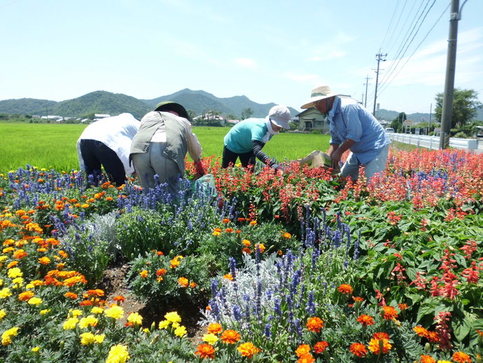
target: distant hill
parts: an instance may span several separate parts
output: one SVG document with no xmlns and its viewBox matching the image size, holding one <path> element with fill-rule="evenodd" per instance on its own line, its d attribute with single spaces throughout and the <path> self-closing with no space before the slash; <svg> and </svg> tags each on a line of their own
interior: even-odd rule
<svg viewBox="0 0 483 363">
<path fill-rule="evenodd" d="M 178 102 L 197 115 L 210 111 L 217 111 L 224 115 L 232 115 L 239 118 L 245 109 L 250 108 L 253 112 L 253 117 L 264 117 L 275 103 L 261 104 L 255 102 L 244 96 L 236 96 L 228 98 L 219 98 L 205 91 L 194 91 L 187 88 L 174 93 L 148 100 L 138 99 L 122 94 L 116 94 L 104 91 L 95 91 L 74 99 L 59 102 L 53 101 L 33 99 L 17 99 L 0 101 L 0 113 L 14 114 L 45 115 L 57 115 L 67 117 L 83 117 L 89 114 L 98 113 L 115 115 L 126 112 L 132 113 L 135 117 L 140 118 L 146 113 L 154 108 L 159 102 L 168 100 Z M 296 109 L 289 107 L 293 116 L 299 113 Z"/>
<path fill-rule="evenodd" d="M 160 102 L 169 100 L 177 102 L 181 104 L 198 115 L 206 112 L 212 110 L 218 111 L 226 115 L 231 114 L 235 116 L 240 117 L 242 113 L 245 109 L 250 108 L 253 112 L 253 117 L 265 117 L 271 107 L 273 107 L 276 103 L 261 104 L 251 101 L 247 96 L 237 96 L 226 98 L 219 98 L 210 93 L 200 90 L 195 91 L 186 88 L 172 94 L 149 100 L 143 100 L 153 108 Z M 293 117 L 294 116 L 299 113 L 296 109 L 289 107 Z"/>
<path fill-rule="evenodd" d="M 67 117 L 83 117 L 90 114 L 97 113 L 116 115 L 125 112 L 131 113 L 137 118 L 141 118 L 144 114 L 153 109 L 159 102 L 170 100 L 180 103 L 188 110 L 198 115 L 211 111 L 217 111 L 225 116 L 232 115 L 239 119 L 243 111 L 249 108 L 253 111 L 253 117 L 264 117 L 275 103 L 260 104 L 252 101 L 244 95 L 225 98 L 219 98 L 208 92 L 200 90 L 183 89 L 177 92 L 152 99 L 139 99 L 123 94 L 117 94 L 105 91 L 95 91 L 74 99 L 59 102 L 47 100 L 27 98 L 4 100 L 0 101 L 0 113 L 32 115 L 57 115 Z M 381 109 L 375 115 L 380 119 L 391 121 L 398 117 L 400 112 Z M 407 114 L 407 118 L 416 122 L 429 121 L 429 113 Z M 481 107 L 476 118 L 483 121 L 483 107 Z M 300 113 L 295 108 L 289 107 L 293 117 Z M 434 113 L 431 118 L 434 122 Z"/>
</svg>

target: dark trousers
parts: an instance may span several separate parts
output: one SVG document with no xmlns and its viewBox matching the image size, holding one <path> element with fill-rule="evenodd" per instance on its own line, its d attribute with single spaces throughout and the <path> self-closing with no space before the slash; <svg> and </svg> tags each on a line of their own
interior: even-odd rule
<svg viewBox="0 0 483 363">
<path fill-rule="evenodd" d="M 254 165 L 255 163 L 255 156 L 252 151 L 251 151 L 247 153 L 243 153 L 239 154 L 231 151 L 225 146 L 223 150 L 222 163 L 222 168 L 226 168 L 231 165 L 232 166 L 236 163 L 238 156 L 240 159 L 241 163 L 243 167 L 247 167 L 249 165 Z"/>
<path fill-rule="evenodd" d="M 109 180 L 119 186 L 125 183 L 126 179 L 124 167 L 121 161 L 115 152 L 100 141 L 87 139 L 87 140 L 80 140 L 80 149 L 84 164 L 86 174 L 94 176 L 94 183 L 96 186 L 102 174 L 101 166 L 103 166 L 108 176 Z"/>
</svg>

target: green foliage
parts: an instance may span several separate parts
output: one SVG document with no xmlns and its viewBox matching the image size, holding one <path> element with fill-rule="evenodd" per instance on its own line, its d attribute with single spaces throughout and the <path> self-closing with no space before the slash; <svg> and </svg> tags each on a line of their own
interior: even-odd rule
<svg viewBox="0 0 483 363">
<path fill-rule="evenodd" d="M 471 89 L 460 89 L 456 88 L 454 91 L 452 120 L 451 121 L 451 128 L 455 128 L 457 126 L 463 126 L 474 118 L 478 112 L 478 108 L 482 105 L 478 98 L 478 92 Z M 443 93 L 438 93 L 436 96 L 436 101 L 435 116 L 436 120 L 441 120 L 443 103 Z"/>
<path fill-rule="evenodd" d="M 210 279 L 215 276 L 217 271 L 215 267 L 216 262 L 213 257 L 209 255 L 189 256 L 184 257 L 180 255 L 169 257 L 157 251 L 149 252 L 146 257 L 137 257 L 131 264 L 130 269 L 126 277 L 130 287 L 135 294 L 149 304 L 154 304 L 164 306 L 175 306 L 181 304 L 184 306 L 201 306 L 206 303 L 210 292 Z"/>
</svg>

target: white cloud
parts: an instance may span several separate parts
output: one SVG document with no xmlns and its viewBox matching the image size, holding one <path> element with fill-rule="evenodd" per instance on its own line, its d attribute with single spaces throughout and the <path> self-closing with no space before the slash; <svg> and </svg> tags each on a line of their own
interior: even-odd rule
<svg viewBox="0 0 483 363">
<path fill-rule="evenodd" d="M 256 61 L 250 58 L 236 58 L 234 61 L 237 65 L 244 68 L 253 69 L 257 68 L 257 64 Z"/>
</svg>

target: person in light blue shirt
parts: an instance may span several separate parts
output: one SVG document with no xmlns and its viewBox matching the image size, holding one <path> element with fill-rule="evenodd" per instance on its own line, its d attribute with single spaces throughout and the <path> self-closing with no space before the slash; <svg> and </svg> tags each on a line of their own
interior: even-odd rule
<svg viewBox="0 0 483 363">
<path fill-rule="evenodd" d="M 342 154 L 347 150 L 352 151 L 341 169 L 341 175 L 350 178 L 355 181 L 359 176 L 359 166 L 365 166 L 365 175 L 368 180 L 376 173 L 384 171 L 386 166 L 389 145 L 390 141 L 382 126 L 372 114 L 356 101 L 348 96 L 333 93 L 328 86 L 320 86 L 313 89 L 310 100 L 300 107 L 304 109 L 313 107 L 327 116 L 331 138 L 328 154 L 331 158 L 333 169 L 338 168 Z"/>
<path fill-rule="evenodd" d="M 270 167 L 277 169 L 278 165 L 275 160 L 271 158 L 261 151 L 265 144 L 276 134 L 283 128 L 288 129 L 291 116 L 289 109 L 285 106 L 277 105 L 270 109 L 268 116 L 264 119 L 253 118 L 244 120 L 233 126 L 224 138 L 224 145 L 222 161 L 222 168 L 226 168 L 231 165 L 234 165 L 239 157 L 243 168 L 255 164 L 255 158 L 257 158 Z"/>
</svg>

